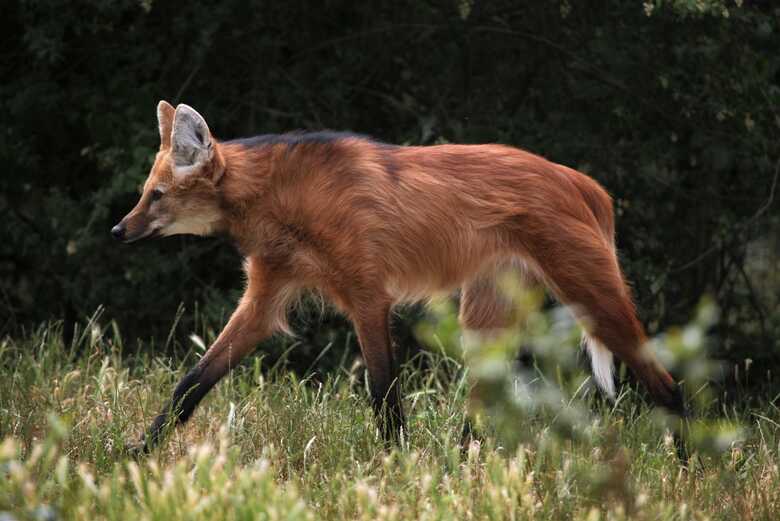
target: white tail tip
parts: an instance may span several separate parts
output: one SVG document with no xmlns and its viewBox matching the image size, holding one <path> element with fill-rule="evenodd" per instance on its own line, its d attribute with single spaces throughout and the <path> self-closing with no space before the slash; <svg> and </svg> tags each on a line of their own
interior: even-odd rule
<svg viewBox="0 0 780 521">
<path fill-rule="evenodd" d="M 583 334 L 582 343 L 588 351 L 590 357 L 593 376 L 598 386 L 609 398 L 614 399 L 616 394 L 613 374 L 614 370 L 613 355 L 608 349 L 587 335 Z"/>
</svg>

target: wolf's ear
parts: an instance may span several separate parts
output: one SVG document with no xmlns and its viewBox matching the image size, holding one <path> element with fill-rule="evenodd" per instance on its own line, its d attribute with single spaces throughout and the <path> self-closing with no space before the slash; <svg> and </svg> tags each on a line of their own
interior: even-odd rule
<svg viewBox="0 0 780 521">
<path fill-rule="evenodd" d="M 157 114 L 158 122 L 161 144 L 160 148 L 165 149 L 171 147 L 171 135 L 173 124 L 175 110 L 173 106 L 163 99 L 157 104 Z"/>
<path fill-rule="evenodd" d="M 192 167 L 204 164 L 211 159 L 213 152 L 212 138 L 206 122 L 200 114 L 188 105 L 180 104 L 176 108 L 173 120 L 173 125 L 171 137 L 172 155 L 175 167 Z"/>
</svg>

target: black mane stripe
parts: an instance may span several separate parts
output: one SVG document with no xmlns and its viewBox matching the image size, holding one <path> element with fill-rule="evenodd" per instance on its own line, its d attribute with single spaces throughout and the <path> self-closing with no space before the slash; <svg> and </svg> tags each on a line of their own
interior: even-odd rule
<svg viewBox="0 0 780 521">
<path fill-rule="evenodd" d="M 294 131 L 281 134 L 264 134 L 246 138 L 242 138 L 225 141 L 224 144 L 235 144 L 244 146 L 249 148 L 267 145 L 284 144 L 291 146 L 306 144 L 326 144 L 347 139 L 356 139 L 374 142 L 372 138 L 366 135 L 357 133 L 338 131 Z"/>
</svg>

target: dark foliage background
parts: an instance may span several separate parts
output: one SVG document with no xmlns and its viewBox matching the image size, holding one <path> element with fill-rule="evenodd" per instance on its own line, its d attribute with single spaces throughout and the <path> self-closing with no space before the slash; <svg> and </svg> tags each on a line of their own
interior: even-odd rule
<svg viewBox="0 0 780 521">
<path fill-rule="evenodd" d="M 404 144 L 504 142 L 528 149 L 591 174 L 614 194 L 618 216 L 618 244 L 644 320 L 651 331 L 687 321 L 700 297 L 709 292 L 724 312 L 716 333 L 719 356 L 741 364 L 747 356 L 762 370 L 780 370 L 780 214 L 773 184 L 780 160 L 780 9 L 772 2 L 657 0 L 650 2 L 552 0 L 528 2 L 479 0 L 364 2 L 338 0 L 282 2 L 231 0 L 216 3 L 140 0 L 18 0 L 4 3 L 0 26 L 0 99 L 2 176 L 0 180 L 0 327 L 6 335 L 46 320 L 63 319 L 66 333 L 103 305 L 127 338 L 166 338 L 180 302 L 186 306 L 176 333 L 185 340 L 198 316 L 215 328 L 223 321 L 242 286 L 238 254 L 223 240 L 180 237 L 130 247 L 112 243 L 108 230 L 134 203 L 158 145 L 155 110 L 158 99 L 188 103 L 202 112 L 219 138 L 298 129 L 349 129 Z M 337 316 L 312 313 L 299 320 L 302 344 L 295 357 L 309 364 L 327 342 L 337 342 L 331 356 L 339 356 L 349 326 Z"/>
</svg>

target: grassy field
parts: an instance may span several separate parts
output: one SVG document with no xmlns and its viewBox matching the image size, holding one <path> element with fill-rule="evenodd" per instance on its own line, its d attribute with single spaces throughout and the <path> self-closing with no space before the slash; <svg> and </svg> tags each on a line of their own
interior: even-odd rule
<svg viewBox="0 0 780 521">
<path fill-rule="evenodd" d="M 185 361 L 124 356 L 117 335 L 89 328 L 73 346 L 63 346 L 55 328 L 42 328 L 24 338 L 3 340 L 0 348 L 0 520 L 99 519 L 336 519 L 590 519 L 779 519 L 780 515 L 780 411 L 776 403 L 761 399 L 726 409 L 713 404 L 705 414 L 739 421 L 743 428 L 742 440 L 702 456 L 703 464 L 688 472 L 680 468 L 671 439 L 636 393 L 624 390 L 616 406 L 600 404 L 589 394 L 566 401 L 558 408 L 512 418 L 495 411 L 481 420 L 481 442 L 460 443 L 470 387 L 459 364 L 441 354 L 429 354 L 424 364 L 411 362 L 404 370 L 404 393 L 410 432 L 402 447 L 388 451 L 377 437 L 361 368 L 347 365 L 332 375 L 299 378 L 280 368 L 265 368 L 259 355 L 237 369 L 209 395 L 186 427 L 176 430 L 150 458 L 136 462 L 124 454 L 125 443 L 136 439 L 196 355 Z M 588 413 L 578 415 L 580 437 L 567 438 L 551 427 L 569 406 Z M 508 427 L 519 435 L 511 441 L 498 434 Z"/>
</svg>

